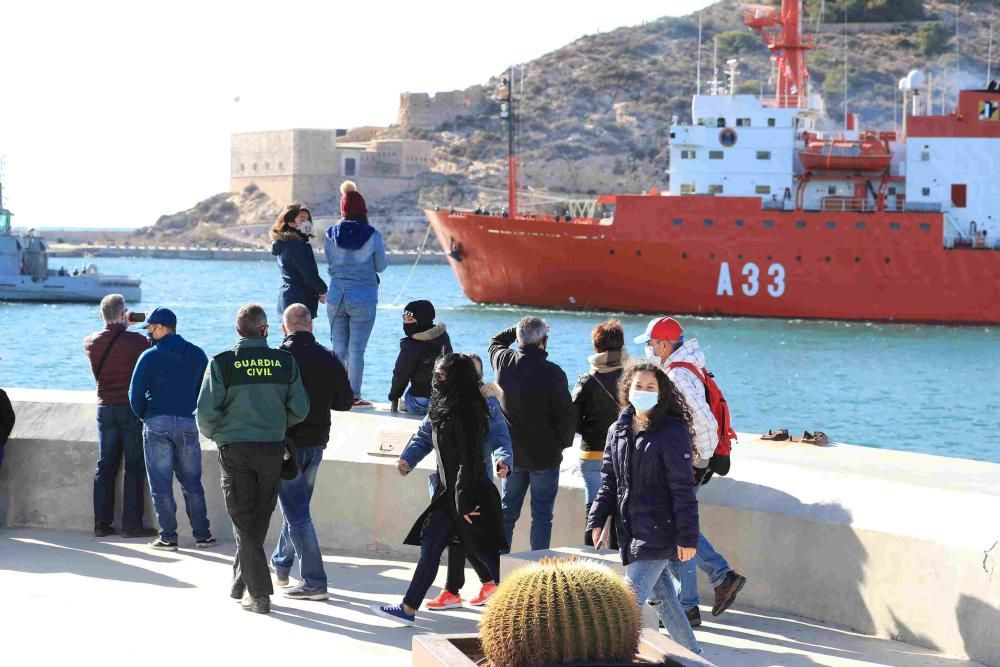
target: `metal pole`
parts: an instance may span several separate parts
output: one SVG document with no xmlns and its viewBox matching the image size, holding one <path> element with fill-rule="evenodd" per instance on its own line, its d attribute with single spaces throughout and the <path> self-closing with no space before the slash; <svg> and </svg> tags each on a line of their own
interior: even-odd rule
<svg viewBox="0 0 1000 667">
<path fill-rule="evenodd" d="M 696 73 L 696 94 L 700 95 L 701 83 L 701 66 L 702 44 L 702 13 L 699 13 L 698 40 L 698 53 Z"/>
</svg>

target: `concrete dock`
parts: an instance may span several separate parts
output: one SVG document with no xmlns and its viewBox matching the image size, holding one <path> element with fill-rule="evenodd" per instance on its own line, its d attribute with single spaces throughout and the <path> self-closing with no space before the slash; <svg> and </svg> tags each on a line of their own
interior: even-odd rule
<svg viewBox="0 0 1000 667">
<path fill-rule="evenodd" d="M 1000 667 L 1000 471 L 998 464 L 836 444 L 820 448 L 793 443 L 766 442 L 742 433 L 730 477 L 713 480 L 698 497 L 702 529 L 733 567 L 750 578 L 731 611 L 714 620 L 704 607 L 706 642 L 735 649 L 747 647 L 721 638 L 753 642 L 746 657 L 725 664 L 903 664 L 901 656 L 949 656 Z M 158 580 L 184 566 L 161 571 L 177 557 L 151 553 L 128 541 L 107 549 L 84 533 L 54 533 L 92 528 L 92 477 L 97 448 L 94 392 L 15 389 L 9 392 L 18 418 L 0 473 L 0 527 L 36 529 L 27 539 L 53 542 L 51 547 L 24 552 L 20 533 L 0 532 L 0 588 L 27 609 L 35 595 L 63 600 L 66 592 L 91 604 L 103 604 L 101 589 L 76 580 L 65 591 L 62 579 L 31 574 L 99 570 L 93 579 Z M 432 455 L 405 479 L 397 474 L 394 457 L 418 425 L 415 419 L 378 409 L 333 414 L 332 436 L 320 466 L 312 517 L 331 568 L 356 568 L 359 582 L 353 597 L 367 599 L 362 593 L 385 593 L 393 601 L 403 592 L 418 551 L 400 543 L 427 499 L 427 474 L 435 467 Z M 575 450 L 564 455 L 552 539 L 554 548 L 579 546 L 583 530 L 583 492 Z M 232 539 L 218 483 L 219 473 L 215 444 L 203 440 L 203 477 L 212 529 L 220 539 Z M 187 584 L 158 587 L 151 606 L 159 606 L 159 595 L 180 586 L 204 586 L 225 597 L 225 576 L 198 572 L 170 576 Z M 527 551 L 528 509 L 515 530 L 514 552 Z M 341 563 L 339 554 L 362 555 L 364 562 L 392 564 L 368 567 Z M 223 562 L 222 552 L 189 552 L 191 559 Z M 107 567 L 123 558 L 131 566 L 107 575 Z M 363 613 L 365 606 L 346 601 L 333 606 Z M 22 622 L 10 605 L 0 605 L 0 616 L 11 613 L 18 628 Z M 702 576 L 701 601 L 711 601 L 712 591 Z M 186 519 L 179 515 L 182 541 L 188 537 Z M 48 569 L 32 569 L 44 560 Z M 389 578 L 393 586 L 375 586 Z M 277 535 L 278 516 L 270 528 Z"/>
<path fill-rule="evenodd" d="M 409 665 L 411 640 L 418 633 L 475 633 L 481 611 L 471 608 L 418 614 L 418 626 L 406 629 L 369 613 L 370 604 L 399 601 L 415 566 L 408 560 L 330 553 L 324 557 L 332 596 L 328 602 L 289 601 L 275 594 L 270 617 L 246 613 L 227 595 L 233 543 L 223 543 L 209 551 L 183 547 L 176 553 L 151 551 L 142 540 L 96 539 L 88 533 L 37 529 L 0 529 L 0 586 L 4 600 L 0 613 L 5 659 L 28 658 L 45 665 L 62 663 L 114 665 L 175 663 L 236 664 L 245 659 L 257 664 L 277 664 L 288 660 L 331 661 L 339 665 Z M 780 665 L 784 667 L 886 665 L 901 667 L 950 667 L 978 664 L 899 642 L 832 629 L 787 614 L 759 612 L 740 606 L 714 619 L 708 606 L 701 606 L 705 623 L 696 633 L 707 659 L 720 666 L 759 667 Z M 476 578 L 470 569 L 463 597 L 474 595 Z"/>
</svg>

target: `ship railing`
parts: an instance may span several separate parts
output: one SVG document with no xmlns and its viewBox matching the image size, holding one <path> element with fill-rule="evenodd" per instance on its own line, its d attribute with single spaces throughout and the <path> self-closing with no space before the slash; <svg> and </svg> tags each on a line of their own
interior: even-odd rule
<svg viewBox="0 0 1000 667">
<path fill-rule="evenodd" d="M 875 204 L 866 200 L 862 201 L 858 201 L 849 199 L 836 200 L 830 201 L 829 198 L 822 200 L 820 207 L 812 209 L 806 207 L 806 210 L 832 211 L 851 212 L 875 212 L 877 208 Z"/>
<path fill-rule="evenodd" d="M 942 205 L 938 202 L 917 202 L 907 201 L 905 204 L 904 210 L 908 212 L 942 212 Z"/>
</svg>

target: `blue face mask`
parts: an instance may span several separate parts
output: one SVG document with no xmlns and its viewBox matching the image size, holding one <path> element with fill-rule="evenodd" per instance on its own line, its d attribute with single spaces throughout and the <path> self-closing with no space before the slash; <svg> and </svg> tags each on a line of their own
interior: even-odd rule
<svg viewBox="0 0 1000 667">
<path fill-rule="evenodd" d="M 637 412 L 644 413 L 648 412 L 656 406 L 659 400 L 658 392 L 642 390 L 632 388 L 629 393 L 629 402 L 633 405 Z"/>
</svg>

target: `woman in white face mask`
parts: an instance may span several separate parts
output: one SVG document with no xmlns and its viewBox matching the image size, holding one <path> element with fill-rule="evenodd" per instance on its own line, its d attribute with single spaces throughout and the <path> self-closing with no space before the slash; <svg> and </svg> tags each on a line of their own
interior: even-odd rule
<svg viewBox="0 0 1000 667">
<path fill-rule="evenodd" d="M 628 364 L 619 383 L 619 398 L 624 407 L 617 422 L 610 427 L 604 452 L 601 487 L 593 504 L 588 522 L 595 546 L 605 539 L 604 522 L 617 510 L 616 522 L 622 562 L 626 567 L 626 576 L 640 603 L 650 602 L 673 639 L 696 653 L 702 653 L 679 599 L 667 564 L 671 561 L 687 561 L 695 556 L 699 526 L 692 457 L 691 417 L 683 398 L 658 365 L 645 361 Z"/>
<path fill-rule="evenodd" d="M 298 303 L 307 307 L 314 319 L 317 315 L 318 304 L 326 302 L 327 285 L 319 276 L 315 255 L 310 243 L 313 224 L 310 211 L 298 204 L 289 204 L 277 218 L 269 233 L 272 243 L 272 254 L 276 256 L 282 279 L 278 301 L 278 312 L 280 317 L 288 306 Z"/>
</svg>

